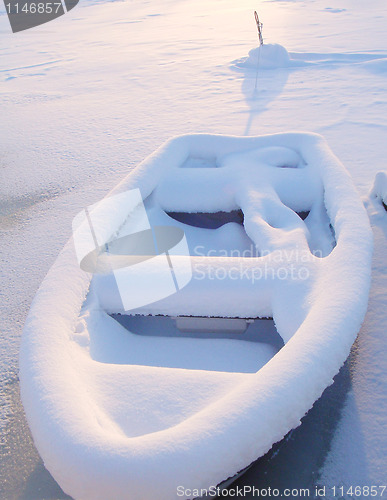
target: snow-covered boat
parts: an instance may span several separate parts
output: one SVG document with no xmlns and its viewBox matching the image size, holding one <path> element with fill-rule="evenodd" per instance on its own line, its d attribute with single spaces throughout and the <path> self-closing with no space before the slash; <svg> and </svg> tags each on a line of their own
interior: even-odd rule
<svg viewBox="0 0 387 500">
<path fill-rule="evenodd" d="M 69 242 L 46 277 L 32 305 L 23 334 L 20 361 L 21 397 L 36 445 L 45 465 L 66 493 L 77 499 L 154 499 L 191 498 L 237 474 L 295 428 L 338 371 L 348 355 L 366 311 L 370 278 L 372 235 L 367 215 L 349 176 L 320 135 L 291 133 L 244 138 L 215 135 L 190 135 L 173 138 L 138 166 L 106 199 L 78 215 L 75 222 L 74 241 Z"/>
</svg>

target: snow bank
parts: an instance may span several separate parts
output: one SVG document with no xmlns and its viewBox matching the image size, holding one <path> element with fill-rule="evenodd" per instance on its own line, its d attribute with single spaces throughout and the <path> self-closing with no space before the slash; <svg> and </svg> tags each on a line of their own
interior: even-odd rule
<svg viewBox="0 0 387 500">
<path fill-rule="evenodd" d="M 268 347 L 255 345 L 257 363 L 254 374 L 240 372 L 241 358 L 234 363 L 234 371 L 219 371 L 230 356 L 249 359 L 243 342 L 236 348 L 219 338 L 219 353 L 214 340 L 208 344 L 214 355 L 225 356 L 218 365 L 194 365 L 195 356 L 203 350 L 203 343 L 159 337 L 152 352 L 151 339 L 128 332 L 107 315 L 103 289 L 95 278 L 89 294 L 90 276 L 79 268 L 71 240 L 65 247 L 39 289 L 25 324 L 20 356 L 21 397 L 35 442 L 47 468 L 67 494 L 82 500 L 176 498 L 177 488 L 210 488 L 243 469 L 295 427 L 332 380 L 346 358 L 362 322 L 367 305 L 372 247 L 372 238 L 367 215 L 348 174 L 319 135 L 294 133 L 257 137 L 234 137 L 203 135 L 182 136 L 169 141 L 137 167 L 113 192 L 117 194 L 138 187 L 155 219 L 167 216 L 163 208 L 186 210 L 229 210 L 240 206 L 245 214 L 245 231 L 256 245 L 269 245 L 270 254 L 247 258 L 203 256 L 204 261 L 216 267 L 245 263 L 259 270 L 280 250 L 302 249 L 309 279 L 279 278 L 259 279 L 254 284 L 236 280 L 192 279 L 193 289 L 188 286 L 164 303 L 163 314 L 184 307 L 198 313 L 246 314 L 264 310 L 272 314 L 278 331 L 287 344 L 275 355 Z M 328 242 L 334 233 L 335 246 L 318 258 L 311 253 L 311 240 Z M 179 168 L 190 158 L 212 159 L 213 168 Z M 301 265 L 296 254 L 281 255 L 278 266 Z M 293 210 L 311 210 L 304 222 Z M 189 170 L 202 174 L 202 184 Z M 160 302 L 149 306 L 156 313 Z M 330 223 L 334 232 L 323 233 Z M 109 305 L 118 307 L 113 296 Z M 114 295 L 109 286 L 105 295 Z M 177 358 L 179 367 L 169 361 Z"/>
</svg>

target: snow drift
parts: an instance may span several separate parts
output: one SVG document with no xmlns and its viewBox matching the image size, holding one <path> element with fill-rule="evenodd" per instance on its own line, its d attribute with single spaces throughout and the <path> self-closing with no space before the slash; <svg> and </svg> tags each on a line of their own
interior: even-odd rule
<svg viewBox="0 0 387 500">
<path fill-rule="evenodd" d="M 297 52 L 288 52 L 286 48 L 279 44 L 264 44 L 250 50 L 247 56 L 242 57 L 231 62 L 231 67 L 237 70 L 241 70 L 247 72 L 258 69 L 262 70 L 289 69 L 299 69 L 307 67 L 332 67 L 348 65 L 361 67 L 372 73 L 380 75 L 385 75 L 387 70 L 387 59 L 385 54 L 381 53 L 374 54 L 372 53 L 353 52 L 347 53 L 343 52 L 333 53 Z"/>
</svg>

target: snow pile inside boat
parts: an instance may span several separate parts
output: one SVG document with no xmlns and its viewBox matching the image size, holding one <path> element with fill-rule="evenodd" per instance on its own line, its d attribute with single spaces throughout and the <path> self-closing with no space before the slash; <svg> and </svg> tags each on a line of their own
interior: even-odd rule
<svg viewBox="0 0 387 500">
<path fill-rule="evenodd" d="M 188 489 L 213 487 L 246 467 L 295 427 L 332 380 L 347 356 L 365 315 L 369 290 L 372 237 L 367 216 L 349 176 L 321 136 L 311 134 L 293 133 L 256 137 L 234 137 L 210 135 L 189 135 L 171 139 L 142 163 L 113 191 L 112 196 L 134 189 L 140 189 L 150 224 L 179 225 L 186 234 L 192 267 L 192 279 L 184 288 L 162 300 L 125 312 L 112 273 L 92 275 L 80 269 L 71 240 L 49 272 L 34 300 L 25 326 L 20 355 L 21 396 L 35 443 L 46 466 L 67 494 L 83 500 L 176 498 L 178 485 Z M 247 318 L 251 321 L 246 331 L 233 336 L 213 334 L 196 337 L 179 331 L 175 316 Z M 111 229 L 112 239 L 124 233 L 125 222 Z M 148 259 L 148 270 L 157 282 L 158 268 Z M 175 272 L 179 267 L 179 255 L 173 255 Z"/>
</svg>

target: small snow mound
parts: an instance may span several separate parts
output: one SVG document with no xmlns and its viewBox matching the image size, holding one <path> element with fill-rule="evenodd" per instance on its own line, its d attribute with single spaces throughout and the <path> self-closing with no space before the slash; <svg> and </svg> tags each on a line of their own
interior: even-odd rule
<svg viewBox="0 0 387 500">
<path fill-rule="evenodd" d="M 381 171 L 376 174 L 374 183 L 373 187 L 371 191 L 371 196 L 378 198 L 386 205 L 387 205 L 387 171 Z"/>
<path fill-rule="evenodd" d="M 258 58 L 259 60 L 259 69 L 274 69 L 288 67 L 292 64 L 290 58 L 288 51 L 282 46 L 278 44 L 265 44 L 261 46 L 250 50 L 248 56 L 237 60 L 233 61 L 233 65 L 238 68 L 256 68 L 258 64 Z"/>
</svg>

